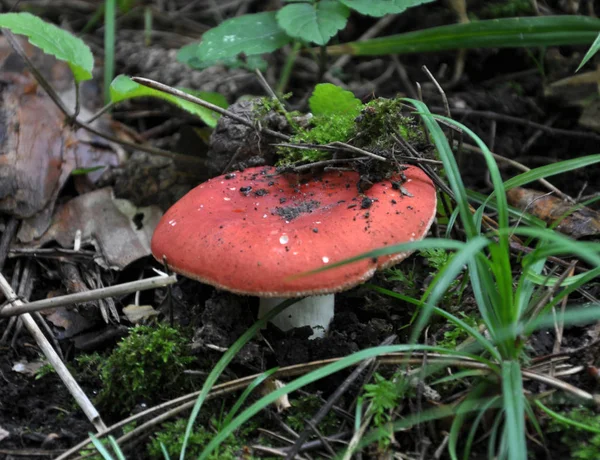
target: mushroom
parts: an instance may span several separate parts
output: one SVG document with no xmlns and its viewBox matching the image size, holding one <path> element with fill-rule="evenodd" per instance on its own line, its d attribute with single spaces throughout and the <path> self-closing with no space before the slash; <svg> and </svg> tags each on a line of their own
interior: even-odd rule
<svg viewBox="0 0 600 460">
<path fill-rule="evenodd" d="M 273 322 L 282 330 L 308 325 L 313 327 L 313 338 L 323 336 L 334 314 L 334 293 L 349 289 L 371 278 L 376 271 L 391 266 L 406 258 L 412 250 L 373 259 L 365 259 L 316 274 L 298 277 L 300 273 L 310 271 L 380 247 L 421 239 L 427 234 L 436 212 L 436 193 L 433 183 L 421 169 L 409 165 L 402 172 L 374 185 L 364 194 L 357 192 L 358 175 L 355 171 L 327 172 L 307 180 L 294 173 L 278 174 L 274 167 L 253 168 L 213 178 L 193 189 L 166 212 L 156 228 L 151 243 L 153 256 L 159 261 L 165 260 L 171 269 L 188 277 L 234 293 L 259 296 L 261 300 L 259 315 L 263 315 L 285 298 L 309 296 L 275 317 Z"/>
</svg>

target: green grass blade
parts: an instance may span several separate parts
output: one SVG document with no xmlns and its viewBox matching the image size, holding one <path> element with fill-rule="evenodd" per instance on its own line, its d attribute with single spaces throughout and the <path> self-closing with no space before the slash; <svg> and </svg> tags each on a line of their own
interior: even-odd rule
<svg viewBox="0 0 600 460">
<path fill-rule="evenodd" d="M 102 443 L 93 433 L 89 433 L 89 436 L 91 440 L 93 445 L 103 458 L 103 459 L 108 460 L 113 460 L 113 458 L 106 448 Z"/>
<path fill-rule="evenodd" d="M 478 428 L 483 418 L 493 406 L 500 404 L 500 398 L 501 397 L 497 396 L 492 398 L 483 405 L 475 418 L 471 423 L 471 427 L 465 443 L 463 454 L 463 459 L 468 460 L 471 458 L 470 454 L 472 445 Z"/>
<path fill-rule="evenodd" d="M 515 361 L 504 361 L 502 364 L 502 377 L 503 405 L 505 413 L 505 428 L 506 438 L 508 445 L 508 453 L 510 459 L 527 459 L 527 448 L 526 444 L 524 416 L 525 416 L 522 377 L 519 363 Z"/>
<path fill-rule="evenodd" d="M 591 44 L 600 30 L 600 19 L 584 16 L 546 16 L 498 19 L 475 21 L 465 24 L 455 24 L 362 41 L 330 46 L 326 49 L 330 55 L 348 54 L 362 56 L 432 52 L 470 48 L 499 48 Z"/>
<path fill-rule="evenodd" d="M 393 423 L 392 427 L 394 431 L 405 430 L 410 428 L 420 423 L 451 417 L 464 413 L 472 412 L 477 410 L 489 401 L 486 397 L 485 399 L 477 400 L 462 404 L 457 407 L 449 405 L 444 405 L 430 409 L 425 410 L 419 413 L 409 415 L 400 420 Z M 389 430 L 376 429 L 366 434 L 359 444 L 357 450 L 378 441 L 380 438 L 389 434 Z M 499 398 L 491 404 L 490 408 L 500 407 Z"/>
<path fill-rule="evenodd" d="M 418 337 L 426 326 L 434 308 L 446 292 L 452 283 L 460 273 L 465 265 L 479 254 L 490 244 L 489 240 L 483 237 L 478 237 L 471 240 L 462 247 L 436 275 L 425 293 L 423 297 L 425 304 L 411 334 L 410 343 L 415 343 Z"/>
<path fill-rule="evenodd" d="M 402 100 L 414 106 L 421 117 L 437 150 L 444 167 L 448 182 L 455 196 L 460 213 L 461 220 L 468 238 L 473 238 L 478 235 L 472 214 L 469 208 L 466 190 L 457 164 L 450 146 L 443 131 L 425 104 L 420 101 L 407 98 L 403 98 Z"/>
<path fill-rule="evenodd" d="M 447 355 L 464 357 L 465 354 L 454 351 L 450 351 L 442 348 L 422 345 L 388 345 L 362 350 L 311 372 L 266 395 L 247 408 L 226 427 L 220 430 L 203 451 L 199 458 L 201 460 L 208 458 L 213 451 L 229 436 L 237 429 L 261 410 L 281 397 L 314 382 L 348 367 L 355 365 L 364 360 L 378 356 L 387 353 L 417 351 L 432 351 L 446 354 Z"/>
<path fill-rule="evenodd" d="M 569 426 L 571 426 L 594 433 L 600 434 L 600 429 L 571 419 L 562 415 L 562 414 L 556 412 L 551 409 L 543 404 L 539 399 L 534 400 L 535 405 L 557 421 Z"/>
<path fill-rule="evenodd" d="M 108 438 L 110 444 L 118 460 L 126 460 L 126 458 L 123 452 L 115 439 L 111 434 Z"/>
<path fill-rule="evenodd" d="M 496 359 L 501 359 L 497 352 L 492 343 L 488 340 L 475 328 L 471 326 L 456 316 L 438 307 L 434 307 L 433 312 L 444 319 L 467 332 L 471 336 L 481 345 L 482 349 L 486 350 Z M 398 293 L 382 287 L 372 285 L 371 288 L 380 293 L 396 298 L 401 298 Z M 477 355 L 470 355 L 471 358 L 484 363 L 494 370 L 494 364 L 491 362 Z M 423 306 L 425 302 L 421 302 L 421 306 Z"/>
<path fill-rule="evenodd" d="M 508 190 L 515 187 L 519 187 L 540 179 L 567 172 L 585 167 L 600 162 L 600 154 L 596 154 L 559 162 L 533 169 L 524 173 L 518 175 L 506 181 L 504 184 L 505 189 Z"/>
<path fill-rule="evenodd" d="M 248 341 L 274 317 L 299 300 L 300 299 L 287 299 L 256 322 L 232 345 L 228 349 L 217 363 L 208 376 L 196 401 L 189 418 L 183 442 L 180 456 L 180 460 L 185 460 L 185 451 L 192 432 L 194 423 L 207 396 L 211 389 L 227 366 Z"/>
<path fill-rule="evenodd" d="M 105 0 L 104 31 L 104 84 L 103 88 L 104 92 L 104 101 L 107 105 L 110 101 L 110 93 L 109 89 L 114 77 L 115 57 L 116 16 L 116 0 Z"/>
<path fill-rule="evenodd" d="M 429 238 L 424 240 L 402 243 L 384 247 L 363 253 L 359 255 L 310 271 L 303 273 L 297 276 L 308 276 L 332 269 L 367 258 L 374 258 L 401 252 L 422 250 L 423 249 L 435 249 L 433 248 L 452 250 L 459 250 L 466 244 L 460 241 L 437 238 Z"/>
<path fill-rule="evenodd" d="M 264 372 L 264 373 L 255 378 L 238 399 L 225 418 L 220 426 L 227 426 L 231 421 L 246 400 L 253 391 L 258 387 L 267 379 L 275 373 L 279 368 L 277 367 Z"/>
<path fill-rule="evenodd" d="M 576 72 L 577 72 L 596 54 L 600 48 L 600 32 L 591 46 L 582 60 L 579 66 L 577 67 Z"/>
</svg>

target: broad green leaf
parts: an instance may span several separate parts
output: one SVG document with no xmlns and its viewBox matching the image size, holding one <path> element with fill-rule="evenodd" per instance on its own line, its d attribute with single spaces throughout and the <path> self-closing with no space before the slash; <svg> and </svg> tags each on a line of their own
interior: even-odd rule
<svg viewBox="0 0 600 460">
<path fill-rule="evenodd" d="M 229 68 L 244 68 L 250 70 L 260 69 L 261 71 L 265 71 L 267 67 L 267 62 L 259 55 L 252 55 L 246 56 L 244 60 L 237 56 L 218 60 L 208 61 L 198 58 L 197 53 L 199 43 L 192 43 L 181 48 L 177 54 L 177 60 L 195 69 L 201 70 L 216 65 L 223 65 Z"/>
<path fill-rule="evenodd" d="M 355 97 L 353 93 L 330 83 L 317 84 L 313 93 L 309 99 L 309 107 L 314 116 L 322 115 L 345 114 L 353 114 L 358 115 L 362 105 L 361 101 Z"/>
<path fill-rule="evenodd" d="M 33 15 L 28 13 L 8 13 L 0 15 L 0 27 L 10 29 L 13 33 L 27 36 L 31 44 L 35 45 L 47 53 L 52 55 L 68 64 L 77 82 L 91 79 L 94 62 L 90 49 L 82 40 L 68 32 Z"/>
<path fill-rule="evenodd" d="M 279 25 L 289 36 L 301 39 L 308 42 L 313 42 L 319 45 L 325 45 L 337 32 L 345 27 L 350 12 L 348 8 L 336 0 L 324 0 L 315 4 L 303 3 L 291 4 L 284 7 L 277 13 L 276 18 Z"/>
<path fill-rule="evenodd" d="M 435 0 L 338 0 L 348 7 L 362 14 L 379 17 L 389 14 L 397 14 L 402 12 L 409 8 L 434 1 Z"/>
<path fill-rule="evenodd" d="M 125 75 L 119 75 L 113 81 L 110 86 L 110 92 L 111 102 L 116 103 L 125 100 L 138 97 L 156 97 L 167 101 L 201 118 L 208 126 L 212 127 L 216 126 L 219 115 L 206 108 L 163 92 L 138 84 Z M 179 89 L 220 107 L 227 107 L 227 103 L 224 97 L 220 94 L 216 93 L 196 91 L 192 90 L 179 88 Z"/>
<path fill-rule="evenodd" d="M 600 32 L 589 49 L 576 70 L 576 72 L 580 70 L 598 51 L 600 48 Z"/>
<path fill-rule="evenodd" d="M 196 52 L 196 57 L 201 61 L 218 61 L 235 57 L 239 54 L 253 55 L 271 52 L 280 48 L 292 40 L 278 25 L 276 19 L 276 11 L 245 15 L 226 20 L 216 27 L 204 33 Z"/>
<path fill-rule="evenodd" d="M 457 24 L 432 28 L 401 34 L 327 47 L 328 54 L 346 54 L 365 56 L 439 51 L 470 48 L 550 46 L 588 44 L 592 43 L 600 30 L 600 19 L 583 16 L 549 16 L 497 19 L 472 22 L 467 24 Z"/>
</svg>

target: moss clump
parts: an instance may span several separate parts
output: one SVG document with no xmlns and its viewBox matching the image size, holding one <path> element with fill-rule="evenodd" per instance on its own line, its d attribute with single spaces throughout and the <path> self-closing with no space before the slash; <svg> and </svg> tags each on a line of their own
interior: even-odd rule
<svg viewBox="0 0 600 460">
<path fill-rule="evenodd" d="M 556 420 L 552 420 L 547 432 L 556 433 L 560 433 L 560 440 L 569 450 L 570 454 L 565 458 L 569 458 L 579 460 L 595 460 L 600 458 L 600 434 L 595 434 L 577 427 L 565 424 Z M 580 407 L 562 414 L 566 417 L 574 421 L 591 427 L 600 431 L 600 415 L 587 408 Z"/>
<path fill-rule="evenodd" d="M 122 340 L 114 351 L 101 365 L 100 376 L 103 386 L 99 396 L 99 402 L 106 407 L 110 407 L 115 413 L 127 413 L 137 404 L 142 402 L 153 404 L 187 389 L 187 383 L 182 374 L 183 369 L 195 359 L 188 354 L 187 341 L 178 330 L 161 325 L 157 327 L 137 326 L 131 330 L 130 335 Z"/>
<path fill-rule="evenodd" d="M 323 401 L 315 395 L 307 395 L 291 401 L 292 407 L 286 410 L 285 423 L 298 432 L 304 431 L 307 427 L 306 420 L 310 420 L 323 405 Z M 325 435 L 332 435 L 339 432 L 341 421 L 331 410 L 318 425 L 319 431 Z"/>
<path fill-rule="evenodd" d="M 503 0 L 505 1 L 490 2 L 486 2 L 485 6 L 478 12 L 478 17 L 482 19 L 492 19 L 510 17 L 529 16 L 535 13 L 530 0 Z"/>
<path fill-rule="evenodd" d="M 187 420 L 180 419 L 174 422 L 168 422 L 162 425 L 162 431 L 153 436 L 152 440 L 147 447 L 148 456 L 152 459 L 163 459 L 164 455 L 161 448 L 161 443 L 165 446 L 170 458 L 174 459 L 179 457 L 183 443 L 187 424 Z M 215 433 L 200 426 L 192 432 L 186 447 L 186 458 L 197 458 L 208 444 L 214 438 Z M 210 460 L 235 460 L 239 458 L 251 458 L 249 457 L 240 455 L 245 446 L 234 436 L 230 436 L 207 458 Z"/>
<path fill-rule="evenodd" d="M 344 142 L 350 139 L 353 135 L 355 130 L 354 114 L 329 114 L 312 117 L 309 122 L 309 126 L 305 128 L 299 128 L 297 132 L 292 138 L 291 142 L 297 144 L 313 144 L 324 145 L 338 141 Z M 282 157 L 278 164 L 284 165 L 293 164 L 299 162 L 313 162 L 327 159 L 331 157 L 331 153 L 327 151 L 315 149 L 300 149 L 285 147 L 282 147 L 277 150 Z"/>
<path fill-rule="evenodd" d="M 299 128 L 292 138 L 292 143 L 325 145 L 335 141 L 346 142 L 380 155 L 389 158 L 397 143 L 393 136 L 400 136 L 413 146 L 419 153 L 428 155 L 432 149 L 422 128 L 413 118 L 404 114 L 402 101 L 395 99 L 387 99 L 379 98 L 361 106 L 357 117 L 356 112 L 344 113 L 329 113 L 313 117 L 306 128 Z M 313 162 L 331 158 L 331 152 L 314 149 L 298 149 L 286 147 L 279 147 L 278 152 L 281 156 L 279 164 L 286 165 L 302 162 Z M 369 168 L 374 167 L 392 167 L 381 162 L 377 162 L 381 164 L 370 164 Z"/>
<path fill-rule="evenodd" d="M 429 148 L 425 133 L 414 118 L 405 114 L 403 101 L 396 99 L 390 99 L 378 98 L 364 105 L 360 115 L 356 120 L 356 138 L 355 145 L 370 149 L 375 152 L 379 151 L 383 152 L 392 148 L 397 143 L 393 136 L 400 136 L 410 144 L 418 151 Z"/>
</svg>

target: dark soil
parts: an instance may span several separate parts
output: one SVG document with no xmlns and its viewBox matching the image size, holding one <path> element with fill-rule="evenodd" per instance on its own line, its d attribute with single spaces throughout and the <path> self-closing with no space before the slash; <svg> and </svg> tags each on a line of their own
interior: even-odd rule
<svg viewBox="0 0 600 460">
<path fill-rule="evenodd" d="M 437 113 L 443 113 L 442 98 L 420 69 L 425 64 L 439 79 L 445 90 L 453 117 L 470 127 L 498 154 L 534 167 L 598 152 L 600 134 L 579 125 L 582 108 L 566 103 L 564 95 L 548 96 L 544 91 L 546 84 L 571 75 L 585 52 L 585 47 L 563 47 L 548 51 L 543 58 L 545 77 L 538 72 L 532 53 L 522 49 L 468 51 L 464 73 L 456 82 L 450 81 L 456 53 L 400 56 L 409 82 L 422 82 L 424 101 Z M 162 148 L 196 156 L 205 167 L 195 171 L 174 161 L 136 152 L 124 166 L 103 176 L 100 186 L 113 185 L 116 195 L 140 206 L 156 205 L 165 210 L 193 186 L 229 168 L 273 163 L 273 152 L 268 145 L 255 156 L 255 146 L 262 141 L 254 132 L 226 130 L 227 142 L 212 150 L 200 138 L 201 123 L 156 101 L 135 101 L 112 112 L 113 118 L 145 136 L 144 140 Z M 0 459 L 52 458 L 84 439 L 93 428 L 54 373 L 37 378 L 12 370 L 16 362 L 36 362 L 44 357 L 25 330 L 14 330 L 0 345 Z M 395 343 L 406 343 L 410 334 L 409 324 L 415 308 L 361 286 L 336 296 L 336 315 L 326 337 L 309 341 L 310 327 L 284 333 L 271 326 L 245 346 L 227 369 L 224 380 L 259 373 L 277 366 L 281 367 L 344 356 L 379 344 L 395 333 Z M 150 48 L 143 44 L 140 15 L 122 19 L 117 46 L 117 73 L 144 76 L 171 85 L 223 93 L 231 104 L 240 96 L 265 94 L 255 75 L 244 70 L 215 67 L 202 71 L 192 70 L 174 60 L 174 52 L 215 20 L 196 12 L 184 21 L 177 14 L 171 21 L 166 13 L 156 20 L 157 33 Z M 207 374 L 225 350 L 255 322 L 258 299 L 225 293 L 182 277 L 168 292 L 164 289 L 141 293 L 140 305 L 152 305 L 161 313 L 157 320 L 171 323 L 188 331 L 196 361 L 188 368 Z M 389 68 L 395 65 L 389 57 L 352 59 L 343 69 L 343 82 L 362 100 L 415 93 Z M 121 325 L 96 321 L 93 327 L 66 339 L 64 328 L 49 324 L 68 362 L 85 352 L 109 353 L 129 325 L 123 316 Z M 561 351 L 583 350 L 568 356 L 569 365 L 593 366 L 598 364 L 598 327 L 572 327 L 565 331 Z M 387 34 L 451 23 L 455 20 L 446 7 L 431 4 L 399 16 L 398 22 L 384 30 Z M 600 166 L 596 165 L 551 178 L 551 183 L 570 196 L 590 195 L 600 191 Z M 30 301 L 64 292 L 58 270 L 64 259 L 34 259 L 34 287 Z M 95 2 L 65 2 L 61 10 L 40 1 L 38 12 L 47 20 L 58 22 L 79 32 L 96 8 L 75 8 L 76 3 L 96 6 Z M 303 56 L 293 73 L 289 88 L 293 93 L 291 107 L 303 110 L 318 76 L 313 63 Z M 463 179 L 468 187 L 485 194 L 491 190 L 483 157 L 464 151 L 459 159 Z M 141 274 L 151 276 L 150 267 L 163 268 L 149 257 L 118 273 L 102 271 L 106 284 L 136 280 Z M 538 331 L 528 345 L 532 359 L 554 353 L 555 331 Z M 415 296 L 421 295 L 431 278 L 425 258 L 415 255 L 404 263 L 416 276 Z M 304 390 L 327 398 L 348 375 L 346 371 L 320 381 Z M 373 19 L 356 16 L 339 38 L 340 42 L 354 40 L 375 23 Z M 562 378 L 566 381 L 593 393 L 598 381 L 584 372 Z M 442 439 L 441 430 L 398 442 L 411 453 L 426 436 L 437 447 Z M 443 321 L 434 319 L 428 332 L 428 342 L 435 345 L 449 328 Z M 277 52 L 269 58 L 268 80 L 275 81 L 286 56 Z M 372 283 L 403 293 L 403 284 L 378 273 Z M 102 32 L 95 29 L 82 36 L 101 57 Z M 92 378 L 80 382 L 89 397 L 98 395 L 100 381 Z M 264 414 L 265 426 L 283 433 L 278 413 Z M 460 305 L 452 305 L 453 312 L 474 313 L 474 300 L 466 296 Z M 10 280 L 16 270 L 17 258 L 8 258 L 1 273 Z M 363 381 L 359 380 L 343 398 L 348 410 Z M 99 408 L 107 424 L 119 420 L 109 406 Z M 539 448 L 539 458 L 547 458 L 547 452 L 563 451 L 548 438 L 548 451 Z M 117 311 L 133 302 L 133 295 L 115 299 Z M 528 384 L 527 390 L 536 393 L 549 389 L 542 384 Z M 504 163 L 499 163 L 506 178 L 518 172 Z M 5 231 L 11 216 L 0 214 L 0 231 Z M 181 396 L 165 388 L 161 402 Z M 280 119 L 272 119 L 270 129 L 287 129 Z M 75 184 L 68 183 L 62 199 L 75 193 Z M 193 386 L 200 388 L 204 377 L 192 376 Z M 558 2 L 548 2 L 550 9 L 562 15 Z M 8 319 L 0 319 L 0 337 L 8 326 Z M 475 12 L 485 2 L 468 2 Z M 139 450 L 131 458 L 145 458 L 145 451 Z M 165 3 L 182 6 L 188 2 L 177 1 Z M 136 411 L 147 406 L 142 400 Z M 597 297 L 597 287 L 588 293 Z"/>
</svg>

